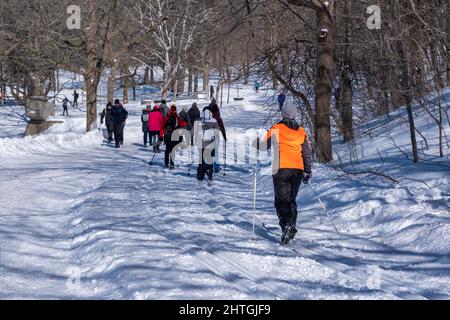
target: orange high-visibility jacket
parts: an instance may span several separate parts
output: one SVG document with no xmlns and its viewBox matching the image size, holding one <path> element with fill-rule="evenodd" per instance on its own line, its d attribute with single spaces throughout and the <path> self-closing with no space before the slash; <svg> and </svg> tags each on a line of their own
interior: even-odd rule
<svg viewBox="0 0 450 320">
<path fill-rule="evenodd" d="M 305 165 L 303 157 L 303 146 L 307 140 L 307 136 L 303 127 L 296 130 L 292 129 L 282 123 L 279 123 L 271 128 L 267 134 L 265 140 L 266 142 L 271 140 L 274 136 L 278 144 L 279 148 L 280 169 L 299 169 L 303 171 L 305 170 Z"/>
</svg>

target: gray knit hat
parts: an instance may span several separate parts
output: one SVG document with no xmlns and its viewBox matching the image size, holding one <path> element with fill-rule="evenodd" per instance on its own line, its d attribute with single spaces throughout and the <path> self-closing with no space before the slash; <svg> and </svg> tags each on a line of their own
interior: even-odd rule
<svg viewBox="0 0 450 320">
<path fill-rule="evenodd" d="M 290 119 L 295 119 L 297 115 L 298 110 L 297 109 L 297 105 L 296 107 L 295 103 L 288 101 L 288 103 L 287 101 L 282 109 L 282 114 L 283 118 Z"/>
</svg>

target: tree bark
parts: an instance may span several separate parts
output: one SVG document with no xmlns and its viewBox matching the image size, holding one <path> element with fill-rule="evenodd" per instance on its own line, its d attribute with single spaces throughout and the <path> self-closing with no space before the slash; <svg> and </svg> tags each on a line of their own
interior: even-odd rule
<svg viewBox="0 0 450 320">
<path fill-rule="evenodd" d="M 206 92 L 208 97 L 209 97 L 209 87 L 210 89 L 209 78 L 210 66 L 208 56 L 208 54 L 205 54 L 204 61 L 203 80 L 203 91 Z"/>
<path fill-rule="evenodd" d="M 351 22 L 350 18 L 351 10 L 351 2 L 352 1 L 348 0 L 344 3 L 345 7 L 344 11 L 345 15 L 345 37 L 344 60 L 344 67 L 341 75 L 342 89 L 341 95 L 342 103 L 341 102 L 342 111 L 341 115 L 343 131 L 343 138 L 345 143 L 352 141 L 354 137 L 353 130 L 353 110 L 352 106 L 353 100 L 353 95 L 351 75 L 352 63 L 351 34 Z"/>
<path fill-rule="evenodd" d="M 129 102 L 129 98 L 130 80 L 129 75 L 127 71 L 124 71 L 126 72 L 124 80 L 123 91 L 123 102 L 124 104 L 128 104 Z M 127 70 L 127 68 L 125 69 Z"/>
<path fill-rule="evenodd" d="M 185 86 L 186 74 L 185 69 L 180 69 L 179 73 L 177 77 L 178 81 L 177 88 L 177 92 L 183 94 L 185 90 Z"/>
<path fill-rule="evenodd" d="M 318 46 L 318 55 L 315 94 L 316 109 L 315 118 L 315 136 L 318 161 L 324 163 L 328 163 L 333 160 L 331 138 L 330 108 L 332 92 L 333 66 L 334 65 L 332 39 L 333 23 L 332 19 L 334 8 L 334 1 L 329 1 L 328 7 L 323 5 L 321 9 L 317 11 L 317 18 Z"/>
<path fill-rule="evenodd" d="M 402 68 L 402 74 L 403 92 L 406 102 L 410 131 L 411 141 L 413 153 L 413 159 L 414 163 L 419 162 L 419 156 L 418 152 L 416 135 L 414 119 L 412 103 L 413 102 L 411 84 L 410 72 L 409 67 L 409 63 L 405 46 L 404 42 L 399 43 L 399 55 L 401 60 Z"/>
<path fill-rule="evenodd" d="M 133 77 L 132 80 L 132 87 L 133 97 L 133 101 L 136 101 L 137 97 L 136 92 L 136 84 L 137 86 L 136 82 L 137 82 L 135 77 Z"/>
<path fill-rule="evenodd" d="M 145 69 L 144 80 L 144 84 L 149 84 L 150 80 L 150 67 L 147 66 Z"/>
<path fill-rule="evenodd" d="M 189 96 L 192 96 L 193 92 L 193 72 L 192 68 L 189 68 L 188 75 L 188 92 Z"/>
<path fill-rule="evenodd" d="M 194 78 L 194 92 L 196 93 L 198 92 L 199 82 L 199 74 L 197 73 L 195 73 Z"/>
<path fill-rule="evenodd" d="M 117 75 L 118 62 L 116 60 L 112 65 L 110 71 L 110 73 L 108 77 L 107 90 L 108 88 L 107 98 L 108 102 L 114 102 L 115 90 L 116 75 Z"/>
<path fill-rule="evenodd" d="M 154 68 L 153 65 L 150 69 L 150 84 L 154 84 L 155 83 L 154 72 Z"/>
</svg>

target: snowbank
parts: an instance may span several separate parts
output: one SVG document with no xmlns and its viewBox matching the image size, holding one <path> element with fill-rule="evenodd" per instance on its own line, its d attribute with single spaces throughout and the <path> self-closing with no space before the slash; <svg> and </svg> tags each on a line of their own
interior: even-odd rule
<svg viewBox="0 0 450 320">
<path fill-rule="evenodd" d="M 0 139 L 0 156 L 5 157 L 13 157 L 36 154 L 44 154 L 66 149 L 77 148 L 86 145 L 98 145 L 103 139 L 102 133 L 100 131 L 96 131 L 86 134 L 84 127 L 85 127 L 85 120 L 80 118 L 76 118 L 68 120 L 61 124 L 57 124 L 45 132 L 45 133 L 35 137 L 13 138 L 4 138 Z"/>
</svg>

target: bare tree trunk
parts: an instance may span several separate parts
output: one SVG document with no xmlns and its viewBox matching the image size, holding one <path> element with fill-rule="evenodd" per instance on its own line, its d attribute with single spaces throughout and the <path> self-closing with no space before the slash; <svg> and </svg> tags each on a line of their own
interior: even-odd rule
<svg viewBox="0 0 450 320">
<path fill-rule="evenodd" d="M 402 65 L 402 78 L 403 86 L 404 90 L 403 91 L 406 102 L 409 123 L 410 129 L 411 142 L 413 151 L 413 159 L 414 163 L 419 162 L 419 157 L 417 145 L 416 133 L 414 119 L 412 103 L 413 102 L 412 95 L 411 80 L 410 76 L 409 63 L 405 46 L 404 42 L 399 43 L 399 53 Z"/>
<path fill-rule="evenodd" d="M 150 69 L 150 84 L 154 84 L 155 83 L 154 72 L 154 68 L 153 65 Z"/>
<path fill-rule="evenodd" d="M 194 92 L 196 93 L 198 92 L 199 82 L 199 74 L 196 72 L 194 76 Z"/>
<path fill-rule="evenodd" d="M 96 31 L 97 33 L 97 25 L 98 21 L 96 11 L 96 3 L 92 1 L 88 3 L 87 13 L 89 17 L 88 22 L 89 20 L 86 44 L 87 53 L 86 70 L 84 74 L 85 86 L 86 86 L 87 100 L 86 102 L 87 106 L 86 131 L 89 132 L 95 130 L 97 126 L 97 91 L 103 69 L 103 61 L 97 56 L 98 52 L 98 41 Z M 105 42 L 108 42 L 109 38 L 107 34 Z"/>
<path fill-rule="evenodd" d="M 439 138 L 439 147 L 440 157 L 442 158 L 444 157 L 443 144 L 443 130 L 444 132 L 443 125 L 442 100 L 441 96 L 442 94 L 442 90 L 444 86 L 444 81 L 439 71 L 439 66 L 437 56 L 436 57 L 437 46 L 435 47 L 432 46 L 430 51 L 432 64 L 430 68 L 434 76 L 434 81 L 436 89 L 437 96 L 438 102 L 438 116 Z"/>
<path fill-rule="evenodd" d="M 250 69 L 248 53 L 248 48 L 247 51 L 244 57 L 243 65 L 244 80 L 244 84 L 247 85 L 249 84 L 250 73 Z"/>
<path fill-rule="evenodd" d="M 209 63 L 208 54 L 205 54 L 204 62 L 203 79 L 203 91 L 206 92 L 208 97 L 209 97 L 209 91 L 210 86 L 209 81 L 210 65 Z"/>
<path fill-rule="evenodd" d="M 130 79 L 128 75 L 126 75 L 124 79 L 123 92 L 123 102 L 124 104 L 128 104 L 129 102 L 129 95 L 130 83 Z"/>
<path fill-rule="evenodd" d="M 137 83 L 135 82 L 137 82 L 135 77 L 132 77 L 132 87 L 133 97 L 133 101 L 136 101 L 137 97 L 136 92 L 136 87 Z"/>
<path fill-rule="evenodd" d="M 185 86 L 186 74 L 185 69 L 180 69 L 177 79 L 178 79 L 177 90 L 178 93 L 183 94 L 185 90 Z"/>
<path fill-rule="evenodd" d="M 193 92 L 193 69 L 191 68 L 189 68 L 188 75 L 188 92 L 189 96 L 192 96 Z"/>
<path fill-rule="evenodd" d="M 317 76 L 315 90 L 316 111 L 315 116 L 315 135 L 318 160 L 323 163 L 328 163 L 333 160 L 331 138 L 330 108 L 332 92 L 332 75 L 334 62 L 333 57 L 332 37 L 333 25 L 332 17 L 333 15 L 334 1 L 330 1 L 328 7 L 324 6 L 317 13 L 317 30 L 319 34 L 318 47 Z"/>
<path fill-rule="evenodd" d="M 353 128 L 353 110 L 352 106 L 353 100 L 353 95 L 351 75 L 351 60 L 352 56 L 351 45 L 351 27 L 352 27 L 350 18 L 351 10 L 351 1 L 347 0 L 344 5 L 345 5 L 345 37 L 344 60 L 344 69 L 341 76 L 342 86 L 342 91 L 341 95 L 342 101 L 342 112 L 341 116 L 343 128 L 343 137 L 345 143 L 349 142 L 354 139 Z"/>
<path fill-rule="evenodd" d="M 115 85 L 117 72 L 118 64 L 116 60 L 112 65 L 111 68 L 110 73 L 108 77 L 108 81 L 107 86 L 108 91 L 107 96 L 108 102 L 112 102 L 114 101 L 115 91 Z"/>
<path fill-rule="evenodd" d="M 87 121 L 86 128 L 87 132 L 94 130 L 96 126 L 97 122 L 97 91 L 98 83 L 89 76 L 85 77 L 85 82 L 87 98 Z"/>
<path fill-rule="evenodd" d="M 353 130 L 353 110 L 352 108 L 353 96 L 351 79 L 349 79 L 348 74 L 345 73 L 342 77 L 341 81 L 342 81 L 341 105 L 342 107 L 341 119 L 342 119 L 343 134 L 344 142 L 348 142 L 352 141 L 354 137 Z"/>
<path fill-rule="evenodd" d="M 173 83 L 172 89 L 173 91 L 173 98 L 174 96 L 173 101 L 175 102 L 177 101 L 178 89 L 178 79 L 176 79 Z"/>
<path fill-rule="evenodd" d="M 147 66 L 145 69 L 144 80 L 144 84 L 149 84 L 150 80 L 149 78 L 150 76 L 150 67 Z"/>
<path fill-rule="evenodd" d="M 270 69 L 272 69 L 272 89 L 276 91 L 279 85 L 275 72 L 273 70 L 275 70 L 276 63 L 277 63 L 276 59 L 276 55 L 273 55 L 272 57 L 272 61 L 270 62 L 273 67 Z"/>
</svg>

